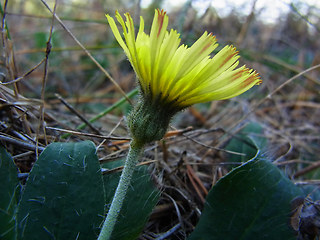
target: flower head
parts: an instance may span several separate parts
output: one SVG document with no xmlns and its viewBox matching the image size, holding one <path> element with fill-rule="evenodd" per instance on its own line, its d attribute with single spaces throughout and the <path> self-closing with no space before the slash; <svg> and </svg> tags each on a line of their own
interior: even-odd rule
<svg viewBox="0 0 320 240">
<path fill-rule="evenodd" d="M 237 68 L 239 56 L 234 46 L 226 46 L 213 57 L 209 56 L 218 45 L 215 36 L 206 32 L 190 47 L 180 43 L 180 34 L 175 30 L 167 31 L 168 23 L 169 19 L 165 11 L 156 9 L 151 29 L 150 34 L 144 33 L 144 20 L 140 16 L 140 26 L 136 37 L 133 20 L 128 12 L 125 15 L 125 22 L 117 10 L 116 17 L 123 30 L 123 37 L 122 37 L 113 18 L 108 15 L 106 15 L 111 28 L 114 35 L 120 45 L 124 50 L 136 73 L 142 94 L 142 102 L 131 115 L 131 119 L 136 118 L 143 118 L 135 124 L 129 122 L 129 126 L 132 131 L 140 125 L 145 125 L 141 128 L 141 132 L 145 131 L 147 123 L 160 119 L 164 120 L 159 129 L 169 124 L 170 118 L 177 112 L 191 105 L 198 103 L 231 98 L 239 95 L 251 88 L 252 86 L 262 83 L 259 75 L 253 70 L 249 69 L 244 66 Z M 148 109 L 146 113 L 142 113 L 143 109 Z M 151 114 L 154 119 L 150 119 Z M 146 122 L 146 124 L 141 124 L 141 122 Z M 161 137 L 165 134 L 161 132 Z M 159 139 L 157 136 L 154 140 Z"/>
<path fill-rule="evenodd" d="M 116 12 L 116 17 L 123 29 L 124 41 L 112 17 L 107 14 L 107 19 L 116 38 L 120 45 L 124 50 L 137 75 L 142 94 L 152 100 L 159 100 L 159 98 L 165 103 L 169 103 L 178 109 L 182 109 L 196 103 L 226 99 L 237 96 L 246 91 L 255 85 L 261 83 L 261 80 L 256 72 L 243 66 L 237 69 L 239 55 L 234 46 L 226 46 L 213 57 L 209 55 L 218 45 L 215 37 L 210 33 L 205 32 L 190 48 L 185 45 L 180 45 L 180 34 L 175 30 L 167 31 L 168 21 L 168 17 L 165 11 L 156 9 L 151 30 L 149 35 L 144 32 L 144 21 L 141 16 L 139 30 L 136 37 L 133 21 L 129 13 L 125 14 L 126 21 L 124 21 L 119 12 Z"/>
</svg>

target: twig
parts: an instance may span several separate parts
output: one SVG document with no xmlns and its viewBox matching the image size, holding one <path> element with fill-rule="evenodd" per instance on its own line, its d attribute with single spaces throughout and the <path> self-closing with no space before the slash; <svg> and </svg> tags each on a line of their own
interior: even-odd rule
<svg viewBox="0 0 320 240">
<path fill-rule="evenodd" d="M 162 240 L 166 239 L 181 227 L 181 224 L 179 223 L 177 224 L 166 232 L 164 233 L 160 236 L 155 239 L 156 240 Z"/>
<path fill-rule="evenodd" d="M 55 94 L 55 95 L 69 110 L 80 118 L 91 130 L 97 134 L 100 134 L 100 131 L 93 126 L 90 122 L 75 109 L 65 100 L 58 94 Z"/>
<path fill-rule="evenodd" d="M 187 132 L 189 132 L 193 130 L 193 127 L 189 126 L 184 129 L 176 129 L 172 131 L 168 131 L 165 135 L 165 138 L 168 138 L 169 137 L 182 135 Z"/>
<path fill-rule="evenodd" d="M 112 169 L 108 170 L 110 169 L 103 169 L 102 172 L 103 175 L 112 173 L 117 172 L 119 172 L 123 170 L 124 166 L 119 166 L 121 167 L 116 167 Z M 152 163 L 157 162 L 157 160 L 152 160 L 143 162 L 137 164 L 136 166 L 141 166 L 148 165 Z M 99 162 L 101 163 L 108 162 L 107 160 L 100 160 Z"/>
<path fill-rule="evenodd" d="M 109 138 L 113 133 L 120 125 L 122 121 L 124 118 L 122 117 L 118 122 L 114 128 L 112 129 L 111 130 L 108 135 Z"/>
<path fill-rule="evenodd" d="M 119 154 L 121 155 L 113 156 L 106 156 L 100 159 L 99 158 L 99 163 L 102 164 L 102 163 L 106 163 L 114 161 L 118 159 L 125 158 L 126 156 L 126 154 Z"/>
<path fill-rule="evenodd" d="M 189 165 L 185 165 L 187 166 L 187 174 L 189 179 L 191 183 L 202 203 L 206 202 L 205 201 L 204 197 L 201 192 L 195 181 L 194 176 L 195 175 L 193 170 L 192 169 Z"/>
<path fill-rule="evenodd" d="M 169 198 L 172 202 L 175 208 L 177 215 L 178 218 L 180 223 L 181 228 L 184 228 L 183 219 L 180 212 L 177 202 L 168 194 L 164 192 L 162 194 Z"/>
<path fill-rule="evenodd" d="M 235 155 L 244 156 L 246 156 L 246 154 L 238 152 L 236 152 L 220 148 L 212 146 L 210 146 L 194 139 L 185 135 L 184 135 L 186 138 L 194 142 L 195 143 L 200 145 L 206 148 L 218 151 L 220 151 Z"/>
<path fill-rule="evenodd" d="M 1 82 L 0 80 L 0 84 L 3 85 L 7 85 L 19 82 L 20 81 L 29 75 L 40 66 L 42 65 L 42 63 L 47 59 L 45 58 L 43 59 L 42 59 L 39 63 L 26 73 L 22 76 L 8 82 Z"/>
<path fill-rule="evenodd" d="M 39 143 L 39 139 L 40 129 L 41 129 L 44 135 L 44 139 L 46 146 L 47 144 L 46 131 L 45 132 L 44 121 L 44 107 L 45 95 L 45 91 L 48 73 L 49 56 L 52 48 L 51 41 L 53 29 L 54 21 L 54 16 L 56 9 L 57 4 L 57 0 L 55 0 L 53 13 L 49 35 L 46 45 L 46 49 L 44 63 L 44 69 L 42 83 L 41 93 L 41 97 L 42 105 L 41 103 L 40 108 L 39 113 L 40 111 L 39 125 L 37 131 L 36 137 L 37 141 L 37 147 Z M 36 150 L 36 152 L 38 158 L 38 153 Z"/>
<path fill-rule="evenodd" d="M 62 20 L 67 21 L 79 22 L 92 23 L 105 24 L 106 21 L 105 20 L 97 19 L 87 19 L 72 17 L 64 16 L 59 18 Z M 51 19 L 52 17 L 53 16 L 42 15 L 30 14 L 24 13 L 6 12 L 7 15 L 13 16 L 26 17 L 30 18 L 45 19 Z"/>
<path fill-rule="evenodd" d="M 199 136 L 203 134 L 209 133 L 213 131 L 222 130 L 223 130 L 224 133 L 226 131 L 222 129 L 208 129 L 210 130 L 202 131 L 197 131 L 191 132 L 191 134 L 190 135 L 193 133 L 197 133 L 196 135 L 192 136 L 192 137 L 187 135 L 183 133 L 182 132 L 182 136 L 189 140 L 193 141 L 193 142 L 206 148 L 218 151 L 220 151 L 236 155 L 244 156 L 247 154 L 232 151 L 216 147 L 212 146 L 210 146 L 199 141 L 194 139 L 194 137 Z"/>
<path fill-rule="evenodd" d="M 129 141 L 130 139 L 131 138 L 119 137 L 112 137 L 108 135 L 109 136 L 98 135 L 96 134 L 84 133 L 70 130 L 57 128 L 51 127 L 46 127 L 46 129 L 48 129 L 63 132 L 76 135 L 83 136 L 99 138 L 103 139 L 112 140 L 124 140 Z"/>
<path fill-rule="evenodd" d="M 123 116 L 112 130 L 111 128 L 111 130 L 108 135 L 109 138 L 113 133 L 120 125 L 122 121 L 124 118 Z M 99 145 L 96 149 L 99 149 L 101 145 L 105 143 L 104 142 L 108 139 L 104 139 Z M 119 150 L 120 149 L 117 145 L 113 145 Z M 108 145 L 110 143 L 109 141 Z"/>
<path fill-rule="evenodd" d="M 119 148 L 116 146 L 127 143 L 130 141 L 128 140 L 118 140 L 120 141 L 116 141 L 108 144 L 108 147 L 114 147 Z M 127 144 L 125 147 L 129 147 Z"/>
<path fill-rule="evenodd" d="M 296 178 L 305 174 L 309 173 L 309 172 L 314 170 L 318 168 L 320 168 L 320 161 L 316 162 L 305 168 L 301 169 L 301 170 L 296 172 L 293 176 L 295 178 Z"/>
<path fill-rule="evenodd" d="M 303 75 L 318 68 L 320 68 L 320 64 L 316 65 L 305 70 L 294 76 L 283 83 L 269 94 L 263 99 L 259 103 L 258 105 L 261 105 L 265 100 L 270 99 L 272 95 L 273 95 L 280 90 L 285 86 L 290 83 L 294 80 Z"/>
<path fill-rule="evenodd" d="M 18 177 L 21 181 L 21 179 L 26 179 L 29 175 L 29 173 L 18 173 Z"/>
<path fill-rule="evenodd" d="M 313 179 L 309 180 L 299 181 L 295 182 L 296 185 L 320 185 L 320 181 L 319 179 L 311 180 Z"/>
<path fill-rule="evenodd" d="M 187 169 L 190 173 L 192 176 L 192 177 L 198 184 L 200 188 L 205 195 L 205 198 L 208 194 L 208 190 L 205 187 L 203 183 L 197 175 L 193 168 L 188 164 L 186 162 Z"/>
<path fill-rule="evenodd" d="M 12 156 L 12 158 L 16 160 L 17 162 L 18 160 L 16 159 L 23 157 L 31 155 L 35 154 L 34 153 L 34 151 L 28 151 L 26 152 Z"/>
<path fill-rule="evenodd" d="M 0 134 L 0 139 L 4 141 L 9 142 L 13 144 L 17 145 L 29 150 L 34 150 L 39 149 L 37 150 L 42 151 L 46 148 L 39 146 L 35 145 L 21 141 L 18 140 L 11 137 Z"/>
</svg>

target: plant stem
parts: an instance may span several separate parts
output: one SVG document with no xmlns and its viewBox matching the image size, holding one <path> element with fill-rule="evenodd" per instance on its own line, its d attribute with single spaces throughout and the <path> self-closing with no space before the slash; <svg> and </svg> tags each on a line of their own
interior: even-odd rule
<svg viewBox="0 0 320 240">
<path fill-rule="evenodd" d="M 116 222 L 119 214 L 129 185 L 136 165 L 138 163 L 139 157 L 143 149 L 143 144 L 140 144 L 133 140 L 132 140 L 129 151 L 117 188 L 108 213 L 100 233 L 98 240 L 109 240 L 113 231 Z"/>
</svg>

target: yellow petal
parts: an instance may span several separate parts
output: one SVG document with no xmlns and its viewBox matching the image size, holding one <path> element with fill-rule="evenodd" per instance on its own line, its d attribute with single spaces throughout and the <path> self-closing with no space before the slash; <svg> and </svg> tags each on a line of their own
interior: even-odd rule
<svg viewBox="0 0 320 240">
<path fill-rule="evenodd" d="M 153 92 L 157 92 L 158 90 L 159 83 L 157 73 L 158 73 L 159 65 L 157 64 L 159 61 L 159 56 L 161 48 L 161 46 L 163 43 L 166 33 L 167 35 L 168 17 L 165 11 L 157 9 L 156 9 L 151 29 L 150 36 L 150 53 L 151 63 L 150 61 L 151 67 L 150 65 L 152 73 L 151 71 L 150 87 L 152 91 Z"/>
<path fill-rule="evenodd" d="M 170 64 L 176 65 L 176 62 L 173 61 L 173 57 L 175 54 L 179 46 L 180 42 L 179 34 L 175 31 L 171 29 L 170 33 L 167 33 L 162 43 L 158 58 L 156 59 L 154 71 L 154 77 L 156 86 L 154 87 L 157 89 L 164 89 L 165 85 L 169 84 L 169 82 L 172 78 L 174 76 L 166 76 L 165 72 Z"/>
<path fill-rule="evenodd" d="M 180 103 L 179 104 L 187 106 L 197 103 L 210 101 L 215 100 L 222 100 L 231 98 L 239 95 L 248 90 L 255 85 L 259 85 L 262 82 L 259 76 L 255 71 L 242 67 L 237 73 L 233 73 L 236 79 L 229 78 L 225 80 L 229 80 L 229 83 L 226 81 L 226 84 L 222 87 L 215 89 L 217 90 L 210 91 L 208 87 L 204 92 L 198 92 L 198 94 L 191 97 Z"/>
<path fill-rule="evenodd" d="M 122 38 L 116 25 L 114 19 L 107 14 L 106 16 L 112 31 L 116 39 L 125 52 L 127 56 L 129 53 L 129 51 L 125 43 Z"/>
<path fill-rule="evenodd" d="M 184 58 L 184 63 L 178 74 L 178 78 L 184 75 L 190 71 L 199 63 L 213 51 L 218 45 L 216 42 L 216 38 L 210 33 L 209 35 L 206 31 L 191 47 L 187 49 L 186 58 L 185 60 Z"/>
</svg>

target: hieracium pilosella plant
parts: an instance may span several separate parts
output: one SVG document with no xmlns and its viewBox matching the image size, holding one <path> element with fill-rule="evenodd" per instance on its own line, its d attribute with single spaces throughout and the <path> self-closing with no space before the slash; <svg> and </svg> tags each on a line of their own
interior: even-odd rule
<svg viewBox="0 0 320 240">
<path fill-rule="evenodd" d="M 162 138 L 166 132 L 171 119 L 178 112 L 194 104 L 217 100 L 228 99 L 239 95 L 262 82 L 257 72 L 244 66 L 238 67 L 239 61 L 239 56 L 235 47 L 227 45 L 211 58 L 210 54 L 218 47 L 215 36 L 211 33 L 205 32 L 191 47 L 181 44 L 180 34 L 175 30 L 167 30 L 169 19 L 165 11 L 156 9 L 149 35 L 144 32 L 144 20 L 140 16 L 140 26 L 136 36 L 133 20 L 129 13 L 125 13 L 125 21 L 117 11 L 116 18 L 122 28 L 123 33 L 121 35 L 113 18 L 107 15 L 108 22 L 115 37 L 127 56 L 136 74 L 140 91 L 140 99 L 128 117 L 128 125 L 132 141 L 119 184 L 100 235 L 98 239 L 109 239 L 118 215 L 135 166 L 145 144 Z"/>
</svg>

